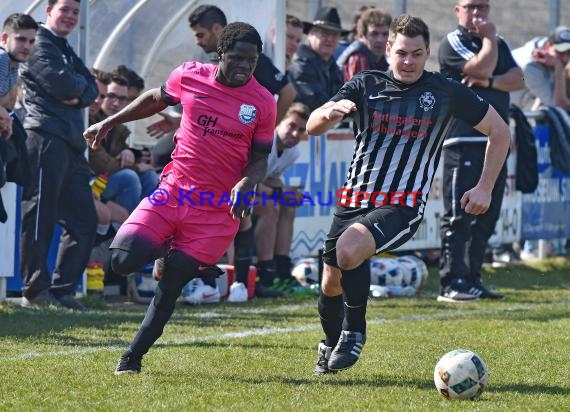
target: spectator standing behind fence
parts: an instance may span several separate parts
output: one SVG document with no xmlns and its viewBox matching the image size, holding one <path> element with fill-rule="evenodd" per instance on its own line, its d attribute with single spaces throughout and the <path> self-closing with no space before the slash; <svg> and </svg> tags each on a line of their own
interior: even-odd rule
<svg viewBox="0 0 570 412">
<path fill-rule="evenodd" d="M 246 216 L 248 208 L 247 195 L 264 176 L 267 168 L 267 156 L 271 150 L 276 111 L 274 97 L 251 77 L 263 45 L 258 32 L 249 24 L 237 22 L 226 26 L 220 34 L 218 44 L 218 65 L 186 62 L 172 72 L 164 86 L 146 92 L 120 112 L 90 127 L 84 134 L 94 148 L 98 146 L 111 128 L 118 124 L 147 117 L 163 110 L 169 105 L 183 104 L 182 124 L 176 135 L 176 147 L 172 155 L 173 161 L 165 167 L 159 187 L 152 196 L 143 200 L 120 228 L 111 246 L 113 270 L 125 274 L 134 272 L 150 260 L 165 255 L 164 268 L 153 299 L 141 326 L 128 349 L 123 353 L 115 370 L 115 374 L 140 373 L 142 358 L 161 335 L 164 327 L 170 318 L 182 289 L 192 278 L 201 277 L 206 285 L 215 286 L 215 277 L 222 271 L 214 266 L 224 253 L 235 236 L 241 218 Z M 202 200 L 203 193 L 208 200 Z"/>
<path fill-rule="evenodd" d="M 226 17 L 222 10 L 215 6 L 211 5 L 202 5 L 193 11 L 189 17 L 190 27 L 195 36 L 196 44 L 200 47 L 207 53 L 211 53 L 216 51 L 217 43 L 220 33 L 227 23 Z M 276 124 L 281 121 L 295 96 L 295 92 L 293 87 L 289 82 L 286 76 L 276 68 L 265 54 L 261 53 L 256 67 L 254 73 L 255 79 L 271 93 L 278 96 L 277 101 L 277 117 Z"/>
<path fill-rule="evenodd" d="M 429 55 L 429 30 L 421 19 L 403 14 L 392 21 L 387 48 L 391 72 L 367 71 L 359 73 L 346 83 L 332 99 L 312 113 L 307 124 L 308 132 L 319 136 L 347 116 L 354 117 L 355 148 L 343 188 L 343 203 L 336 208 L 330 230 L 326 237 L 323 256 L 324 268 L 318 305 L 318 311 L 325 338 L 318 346 L 318 359 L 313 373 L 324 374 L 350 368 L 358 360 L 366 340 L 366 310 L 370 284 L 370 257 L 378 253 L 393 250 L 401 246 L 411 238 L 422 220 L 428 193 L 437 167 L 446 130 L 456 116 L 489 136 L 483 169 L 479 177 L 460 200 L 467 213 L 480 216 L 489 206 L 492 188 L 506 157 L 510 141 L 509 129 L 494 109 L 466 87 L 437 73 L 426 72 L 424 68 Z M 373 197 L 380 192 L 385 196 Z"/>
<path fill-rule="evenodd" d="M 507 171 L 505 162 L 494 185 L 490 208 L 484 213 L 475 217 L 460 207 L 460 201 L 465 192 L 479 180 L 487 147 L 487 137 L 464 122 L 458 121 L 451 126 L 444 143 L 443 188 L 444 213 L 441 220 L 441 233 L 442 247 L 440 259 L 440 278 L 441 292 L 438 300 L 451 302 L 478 299 L 502 299 L 502 295 L 489 290 L 481 283 L 481 272 L 486 248 L 500 214 L 505 188 Z M 495 108 L 504 121 L 508 123 L 509 92 L 523 87 L 523 76 L 504 40 L 496 34 L 495 24 L 489 19 L 490 0 L 461 0 L 454 8 L 459 24 L 457 28 L 444 37 L 439 49 L 439 61 L 441 73 L 468 86 Z"/>
<path fill-rule="evenodd" d="M 342 29 L 339 16 L 336 8 L 325 7 L 318 10 L 312 23 L 304 22 L 304 32 L 307 36 L 307 44 L 301 44 L 293 58 L 292 62 L 288 69 L 288 75 L 295 88 L 297 95 L 294 100 L 306 104 L 312 111 L 327 101 L 339 90 L 343 83 L 342 75 L 333 57 L 341 36 L 349 32 Z"/>
<path fill-rule="evenodd" d="M 357 24 L 357 39 L 352 42 L 343 52 L 337 60 L 337 64 L 344 74 L 344 80 L 348 81 L 357 73 L 364 70 L 379 70 L 384 71 L 388 69 L 388 63 L 385 56 L 385 52 L 389 29 L 392 19 L 391 15 L 379 9 L 373 8 L 368 8 L 360 17 Z"/>
<path fill-rule="evenodd" d="M 27 146 L 32 168 L 32 183 L 24 188 L 22 204 L 21 271 L 23 282 L 23 304 L 27 306 L 31 304 L 43 305 L 58 304 L 74 309 L 83 309 L 82 305 L 74 299 L 75 290 L 86 266 L 96 233 L 97 217 L 89 183 L 90 171 L 84 153 L 87 146 L 82 135 L 84 126 L 82 109 L 88 107 L 96 98 L 98 91 L 94 78 L 65 39 L 77 25 L 79 17 L 79 0 L 48 0 L 46 23 L 39 28 L 35 45 L 29 60 L 21 66 L 21 75 L 25 89 L 25 105 L 27 112 L 24 124 L 28 134 Z M 63 232 L 60 238 L 58 256 L 51 280 L 47 268 L 47 257 L 56 223 L 60 223 Z"/>
<path fill-rule="evenodd" d="M 525 86 L 523 90 L 511 93 L 512 102 L 524 110 L 536 111 L 542 106 L 558 106 L 570 112 L 570 99 L 568 85 L 570 78 L 570 28 L 563 26 L 558 26 L 549 36 L 534 38 L 518 49 L 513 50 L 513 56 L 523 71 L 525 79 Z M 524 260 L 537 259 L 538 240 L 526 240 L 520 257 Z M 566 238 L 556 238 L 551 240 L 553 254 L 562 256 L 566 254 L 565 246 Z"/>
<path fill-rule="evenodd" d="M 370 8 L 374 8 L 374 6 L 361 5 L 353 15 L 351 23 L 351 29 L 341 36 L 336 49 L 333 55 L 333 57 L 336 61 L 344 51 L 357 37 L 357 24 L 363 12 Z"/>
</svg>

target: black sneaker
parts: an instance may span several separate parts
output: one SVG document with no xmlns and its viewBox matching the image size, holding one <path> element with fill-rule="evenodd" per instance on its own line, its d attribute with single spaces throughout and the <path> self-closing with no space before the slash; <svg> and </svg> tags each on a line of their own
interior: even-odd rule
<svg viewBox="0 0 570 412">
<path fill-rule="evenodd" d="M 83 306 L 79 301 L 78 302 L 72 294 L 66 294 L 56 298 L 63 307 L 70 309 L 79 311 L 83 311 L 87 309 Z"/>
<path fill-rule="evenodd" d="M 273 298 L 283 296 L 283 292 L 263 285 L 259 283 L 256 283 L 255 288 L 255 296 L 261 298 Z"/>
<path fill-rule="evenodd" d="M 131 355 L 122 355 L 119 360 L 116 368 L 114 373 L 115 375 L 128 374 L 136 374 L 140 373 L 142 366 L 141 361 L 142 363 L 142 357 L 135 357 Z"/>
<path fill-rule="evenodd" d="M 479 297 L 470 292 L 471 287 L 464 279 L 460 278 L 455 280 L 448 286 L 443 288 L 440 294 L 437 298 L 437 302 L 458 302 L 473 301 L 478 299 Z"/>
<path fill-rule="evenodd" d="M 348 369 L 354 365 L 360 356 L 362 350 L 366 339 L 365 334 L 358 332 L 345 331 L 343 330 L 336 346 L 332 352 L 328 364 L 328 368 L 333 371 Z"/>
<path fill-rule="evenodd" d="M 43 307 L 62 307 L 62 305 L 58 299 L 56 299 L 54 295 L 46 289 L 37 294 L 34 298 L 29 299 L 22 295 L 21 306 L 24 307 L 36 307 L 34 306 Z"/>
<path fill-rule="evenodd" d="M 481 299 L 485 299 L 498 300 L 504 299 L 504 295 L 491 291 L 484 286 L 479 282 L 478 282 L 470 286 L 469 293 Z"/>
<path fill-rule="evenodd" d="M 333 374 L 337 372 L 329 369 L 328 366 L 328 362 L 330 358 L 333 348 L 325 345 L 324 341 L 321 341 L 318 346 L 318 358 L 313 373 L 315 375 L 329 374 Z"/>
</svg>

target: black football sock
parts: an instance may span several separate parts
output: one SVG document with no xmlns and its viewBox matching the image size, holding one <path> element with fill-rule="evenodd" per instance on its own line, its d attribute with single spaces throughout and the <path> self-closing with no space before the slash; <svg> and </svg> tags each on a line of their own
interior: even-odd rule
<svg viewBox="0 0 570 412">
<path fill-rule="evenodd" d="M 322 328 L 325 334 L 325 345 L 331 347 L 336 346 L 341 333 L 344 315 L 343 308 L 343 294 L 335 296 L 327 296 L 321 291 L 318 300 L 318 311 Z"/>
<path fill-rule="evenodd" d="M 343 287 L 344 299 L 344 313 L 343 330 L 364 333 L 366 332 L 366 309 L 370 286 L 370 262 L 367 260 L 357 268 L 350 270 L 342 270 L 342 275 L 341 282 Z"/>
<path fill-rule="evenodd" d="M 249 268 L 252 262 L 251 250 L 254 240 L 254 232 L 253 227 L 247 230 L 238 232 L 234 240 L 235 252 L 234 264 L 235 272 L 235 281 L 243 283 L 247 286 Z"/>
</svg>

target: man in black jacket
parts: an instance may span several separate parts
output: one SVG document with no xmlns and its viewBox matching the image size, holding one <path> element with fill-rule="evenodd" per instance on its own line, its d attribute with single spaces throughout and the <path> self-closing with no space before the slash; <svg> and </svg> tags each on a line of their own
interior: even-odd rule
<svg viewBox="0 0 570 412">
<path fill-rule="evenodd" d="M 333 57 L 341 36 L 349 32 L 341 28 L 340 19 L 336 8 L 324 7 L 318 11 L 312 23 L 304 22 L 304 32 L 307 36 L 308 44 L 303 44 L 298 48 L 288 69 L 288 76 L 293 84 L 297 95 L 295 100 L 304 103 L 313 111 L 333 97 L 343 84 L 342 74 Z"/>
<path fill-rule="evenodd" d="M 35 39 L 38 26 L 34 19 L 30 15 L 15 13 L 7 17 L 4 22 L 0 36 L 0 189 L 8 180 L 21 185 L 28 183 L 28 171 L 29 167 L 25 145 L 26 135 L 20 122 L 13 110 L 17 99 L 18 82 L 18 70 L 19 64 L 27 60 L 31 53 Z M 0 223 L 4 223 L 9 218 L 4 208 L 1 194 L 0 197 Z"/>
<path fill-rule="evenodd" d="M 85 127 L 82 110 L 93 102 L 99 92 L 94 79 L 68 43 L 66 38 L 79 22 L 79 0 L 48 0 L 46 23 L 39 28 L 34 49 L 27 63 L 22 65 L 21 74 L 26 93 L 24 104 L 27 110 L 24 126 L 28 134 L 27 146 L 31 164 L 32 183 L 24 188 L 22 205 L 21 272 L 23 282 L 22 305 L 59 305 L 79 310 L 83 308 L 74 298 L 76 286 L 86 266 L 96 233 L 97 217 L 89 184 L 90 174 L 89 167 L 84 155 L 86 144 L 82 134 Z M 60 224 L 63 230 L 60 240 L 57 260 L 51 281 L 49 275 L 46 261 L 56 223 Z"/>
<path fill-rule="evenodd" d="M 443 146 L 443 177 L 444 211 L 441 221 L 440 295 L 437 301 L 452 302 L 480 299 L 501 299 L 503 296 L 486 288 L 480 280 L 485 250 L 499 217 L 506 184 L 507 172 L 505 163 L 493 186 L 491 204 L 485 213 L 475 216 L 460 208 L 462 196 L 480 178 L 487 149 L 487 137 L 464 122 L 457 121 L 450 127 Z M 523 71 L 517 66 L 505 41 L 497 35 L 495 25 L 489 17 L 490 0 L 467 1 L 463 0 L 453 7 L 458 20 L 458 27 L 443 38 L 439 48 L 440 71 L 444 76 L 461 82 L 469 87 L 497 111 L 504 121 L 508 123 L 509 92 L 524 87 Z"/>
</svg>

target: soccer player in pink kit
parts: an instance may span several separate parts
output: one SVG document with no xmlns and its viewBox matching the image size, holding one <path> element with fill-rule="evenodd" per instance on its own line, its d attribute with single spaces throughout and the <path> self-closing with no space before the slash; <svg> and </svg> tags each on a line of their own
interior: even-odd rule
<svg viewBox="0 0 570 412">
<path fill-rule="evenodd" d="M 111 245 L 113 271 L 125 274 L 135 272 L 148 262 L 166 254 L 164 269 L 154 297 L 138 332 L 129 347 L 120 358 L 114 374 L 140 373 L 142 357 L 160 336 L 173 311 L 183 286 L 192 278 L 201 277 L 206 284 L 215 282 L 218 270 L 215 264 L 232 241 L 239 227 L 239 220 L 247 215 L 248 209 L 247 195 L 264 176 L 273 140 L 276 106 L 273 96 L 252 77 L 263 44 L 258 33 L 250 24 L 236 22 L 226 26 L 220 36 L 217 50 L 219 61 L 217 65 L 188 62 L 174 70 L 163 87 L 148 91 L 118 113 L 88 128 L 83 134 L 92 147 L 97 147 L 112 127 L 118 124 L 147 117 L 162 111 L 169 105 L 182 104 L 183 110 L 181 125 L 175 136 L 176 145 L 171 162 L 164 169 L 159 186 L 153 194 L 143 200 L 120 229 Z"/>
</svg>

